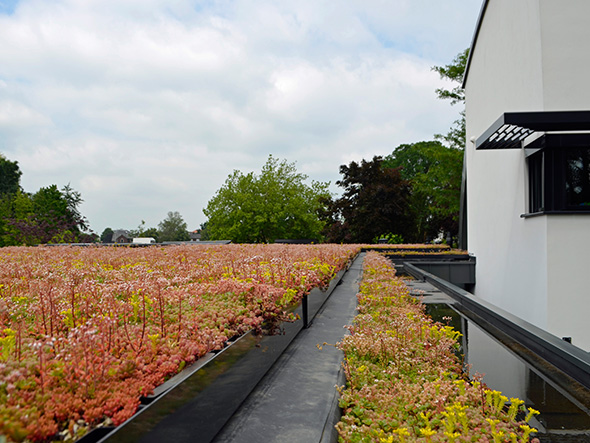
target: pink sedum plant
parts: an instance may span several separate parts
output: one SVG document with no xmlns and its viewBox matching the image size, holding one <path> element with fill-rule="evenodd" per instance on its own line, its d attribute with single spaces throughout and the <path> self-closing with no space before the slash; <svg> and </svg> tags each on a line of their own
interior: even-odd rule
<svg viewBox="0 0 590 443">
<path fill-rule="evenodd" d="M 347 387 L 340 388 L 343 417 L 336 427 L 341 441 L 349 443 L 364 442 L 392 443 L 397 442 L 528 442 L 535 431 L 527 423 L 537 411 L 525 407 L 520 399 L 510 399 L 510 406 L 506 405 L 508 399 L 499 392 L 488 389 L 480 379 L 469 380 L 454 352 L 459 345 L 457 339 L 461 334 L 450 327 L 435 322 L 424 313 L 424 306 L 409 294 L 408 288 L 395 274 L 395 268 L 387 259 L 375 252 L 369 252 L 366 256 L 358 301 L 359 313 L 350 329 L 351 334 L 345 337 L 338 345 L 345 353 L 344 367 L 347 380 Z"/>
<path fill-rule="evenodd" d="M 208 352 L 221 349 L 229 339 L 253 329 L 261 333 L 268 332 L 281 321 L 292 319 L 287 310 L 313 288 L 325 286 L 359 251 L 359 246 L 319 245 L 227 245 L 221 246 L 191 245 L 141 248 L 109 247 L 74 248 L 70 247 L 4 248 L 0 250 L 0 440 L 25 441 L 75 440 L 93 427 L 103 424 L 121 424 L 136 412 L 141 398 L 167 379 Z"/>
</svg>

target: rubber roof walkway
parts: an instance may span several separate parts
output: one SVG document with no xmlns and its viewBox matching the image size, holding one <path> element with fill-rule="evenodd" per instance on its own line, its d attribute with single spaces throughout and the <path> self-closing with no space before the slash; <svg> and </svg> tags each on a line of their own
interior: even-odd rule
<svg viewBox="0 0 590 443">
<path fill-rule="evenodd" d="M 215 443 L 257 443 L 262 441 L 266 443 L 317 442 L 325 443 L 338 441 L 334 425 L 339 421 L 338 394 L 336 387 L 345 383 L 341 370 L 342 352 L 330 345 L 320 346 L 324 343 L 334 344 L 341 340 L 348 332 L 345 326 L 351 324 L 355 315 L 360 278 L 365 254 L 361 254 L 353 263 L 308 329 L 303 329 L 264 377 L 215 439 Z"/>
</svg>

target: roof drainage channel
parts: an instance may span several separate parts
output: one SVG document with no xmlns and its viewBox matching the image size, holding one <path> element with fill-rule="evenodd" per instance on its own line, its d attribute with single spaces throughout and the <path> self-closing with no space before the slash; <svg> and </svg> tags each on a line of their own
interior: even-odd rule
<svg viewBox="0 0 590 443">
<path fill-rule="evenodd" d="M 568 376 L 490 324 L 485 319 L 463 309 L 460 303 L 431 284 L 421 280 L 410 279 L 405 281 L 412 295 L 419 298 L 425 307 L 425 312 L 435 321 L 448 325 L 462 334 L 457 355 L 464 363 L 465 370 L 473 377 L 482 374 L 484 383 L 489 389 L 498 390 L 509 398 L 519 398 L 525 401 L 525 406 L 540 410 L 540 415 L 531 420 L 531 425 L 539 431 L 536 435 L 541 443 L 550 442 L 557 443 L 579 441 L 590 441 L 590 391 Z"/>
<path fill-rule="evenodd" d="M 484 300 L 477 298 L 470 293 L 448 282 L 409 263 L 404 263 L 404 270 L 413 277 L 431 284 L 455 300 L 455 305 L 467 312 L 473 313 L 511 338 L 560 370 L 575 380 L 587 389 L 590 389 L 590 354 L 567 342 Z"/>
</svg>

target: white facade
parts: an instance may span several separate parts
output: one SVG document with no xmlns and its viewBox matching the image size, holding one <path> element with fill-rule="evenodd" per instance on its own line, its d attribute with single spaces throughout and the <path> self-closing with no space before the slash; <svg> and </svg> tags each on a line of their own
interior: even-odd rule
<svg viewBox="0 0 590 443">
<path fill-rule="evenodd" d="M 504 112 L 590 110 L 590 27 L 587 22 L 590 15 L 590 0 L 487 0 L 482 11 L 465 78 L 466 106 L 467 233 L 469 251 L 477 257 L 475 294 L 559 337 L 572 337 L 574 345 L 590 351 L 590 214 L 547 214 L 524 219 L 521 215 L 528 212 L 528 174 L 524 149 L 476 150 L 470 140 L 479 138 Z"/>
</svg>

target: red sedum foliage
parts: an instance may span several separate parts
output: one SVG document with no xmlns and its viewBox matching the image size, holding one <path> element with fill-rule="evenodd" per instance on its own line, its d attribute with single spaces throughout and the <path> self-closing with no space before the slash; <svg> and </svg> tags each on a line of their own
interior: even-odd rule
<svg viewBox="0 0 590 443">
<path fill-rule="evenodd" d="M 279 321 L 288 320 L 287 309 L 313 288 L 326 286 L 360 249 L 356 246 L 320 245 L 188 245 L 180 246 L 136 248 L 91 247 L 7 248 L 0 249 L 0 434 L 12 441 L 47 441 L 67 436 L 73 439 L 103 422 L 121 424 L 136 412 L 141 396 L 151 393 L 155 387 L 208 352 L 223 348 L 228 339 L 254 329 L 261 333 Z"/>
</svg>

